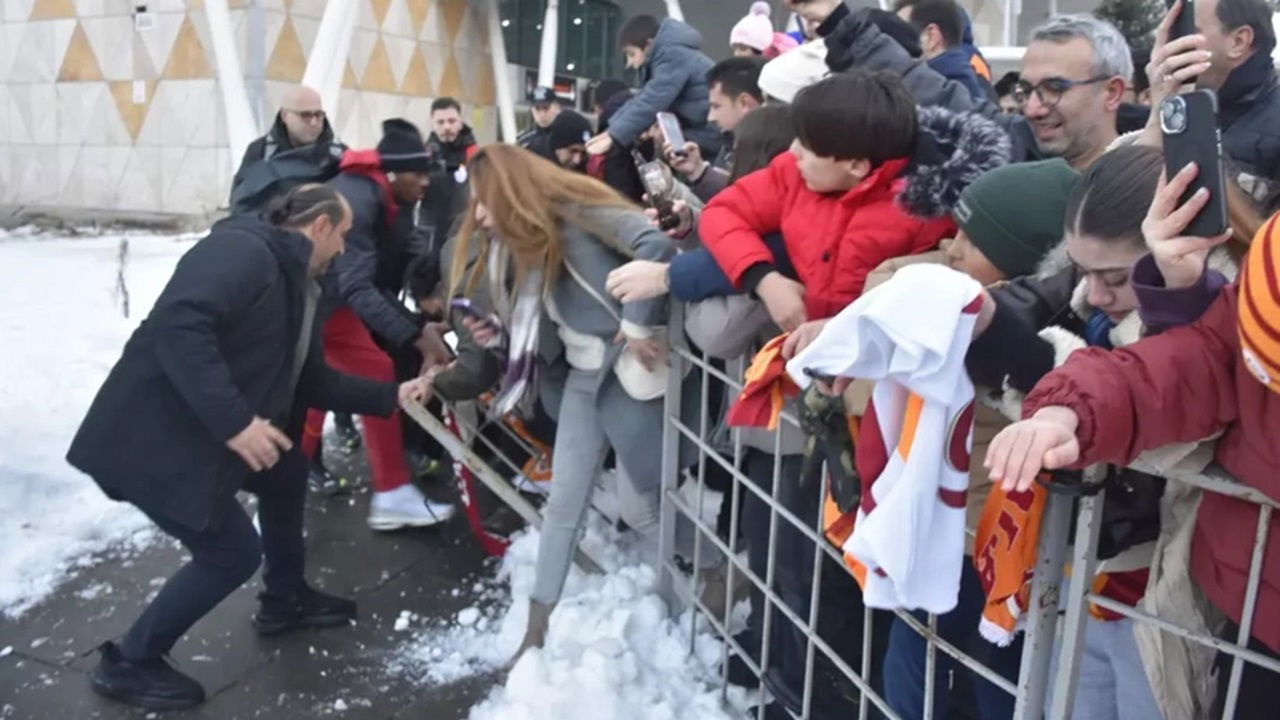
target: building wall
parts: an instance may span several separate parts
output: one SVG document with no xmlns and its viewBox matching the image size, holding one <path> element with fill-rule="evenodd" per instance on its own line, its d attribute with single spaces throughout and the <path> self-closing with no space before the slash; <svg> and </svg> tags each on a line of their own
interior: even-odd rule
<svg viewBox="0 0 1280 720">
<path fill-rule="evenodd" d="M 155 27 L 135 30 L 135 0 L 0 0 L 0 204 L 131 213 L 207 214 L 224 205 L 232 172 L 223 107 L 203 0 L 144 0 Z M 495 135 L 494 89 L 485 28 L 480 11 L 464 0 L 359 0 L 359 14 L 335 126 L 342 139 L 356 147 L 376 144 L 384 117 L 404 116 L 426 129 L 429 103 L 436 96 L 449 94 L 462 101 L 467 118 L 483 140 Z M 230 0 L 230 13 L 242 66 L 265 126 L 271 122 L 282 94 L 302 77 L 324 8 L 324 0 L 262 0 L 257 22 L 247 0 Z"/>
</svg>

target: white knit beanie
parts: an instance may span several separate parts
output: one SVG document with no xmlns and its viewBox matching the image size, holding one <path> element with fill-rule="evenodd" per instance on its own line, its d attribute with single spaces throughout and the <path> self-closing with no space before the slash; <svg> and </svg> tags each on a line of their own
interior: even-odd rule
<svg viewBox="0 0 1280 720">
<path fill-rule="evenodd" d="M 762 52 L 773 43 L 773 28 L 770 16 L 772 11 L 768 2 L 758 1 L 753 4 L 748 15 L 743 18 L 733 27 L 730 37 L 730 45 L 743 45 Z"/>
<path fill-rule="evenodd" d="M 765 95 L 790 103 L 801 89 L 815 83 L 829 74 L 829 69 L 826 63 L 826 43 L 820 39 L 805 44 L 766 63 L 761 72 L 758 83 L 761 90 Z"/>
</svg>

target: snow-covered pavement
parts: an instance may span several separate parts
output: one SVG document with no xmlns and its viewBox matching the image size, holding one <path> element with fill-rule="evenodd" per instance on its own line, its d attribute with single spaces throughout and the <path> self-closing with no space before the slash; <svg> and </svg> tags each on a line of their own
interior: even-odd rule
<svg viewBox="0 0 1280 720">
<path fill-rule="evenodd" d="M 135 234 L 72 238 L 40 233 L 0 231 L 0 428 L 0 548 L 0 612 L 16 616 L 52 591 L 76 566 L 107 548 L 143 544 L 151 535 L 146 519 L 131 507 L 108 500 L 92 482 L 65 463 L 64 456 L 80 420 L 130 334 L 158 296 L 177 261 L 194 238 Z M 129 240 L 123 276 L 129 299 L 130 317 L 124 317 L 118 275 L 121 240 Z"/>
</svg>

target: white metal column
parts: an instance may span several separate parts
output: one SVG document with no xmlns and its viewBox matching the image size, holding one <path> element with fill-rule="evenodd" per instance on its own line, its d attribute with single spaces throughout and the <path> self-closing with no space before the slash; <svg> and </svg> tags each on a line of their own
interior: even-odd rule
<svg viewBox="0 0 1280 720">
<path fill-rule="evenodd" d="M 232 32 L 227 0 L 209 0 L 205 5 L 213 48 L 218 82 L 223 101 L 226 118 L 230 161 L 234 172 L 247 147 L 253 140 L 257 130 L 253 114 L 250 108 L 237 51 L 237 44 Z"/>
<path fill-rule="evenodd" d="M 1022 9 L 1021 4 L 1021 0 L 1005 0 L 1004 4 L 1002 42 L 1003 46 L 1010 47 L 1017 45 L 1018 28 L 1017 27 Z"/>
<path fill-rule="evenodd" d="M 486 0 L 485 10 L 486 14 L 497 107 L 501 132 L 501 139 L 507 142 L 514 142 L 517 136 L 514 103 L 514 97 L 511 90 L 507 56 L 497 0 Z"/>
<path fill-rule="evenodd" d="M 684 17 L 681 5 L 679 0 L 665 0 L 668 16 L 673 19 L 680 21 L 684 21 Z"/>
<path fill-rule="evenodd" d="M 558 41 L 559 21 L 558 16 L 559 0 L 548 0 L 543 21 L 538 76 L 538 85 L 550 87 L 554 84 L 555 66 L 558 48 Z"/>
<path fill-rule="evenodd" d="M 330 116 L 336 120 L 342 81 L 349 54 L 352 35 L 356 21 L 356 6 L 354 0 L 329 0 L 325 7 L 312 51 L 309 56 L 302 84 L 317 90 L 321 95 L 323 107 Z"/>
</svg>

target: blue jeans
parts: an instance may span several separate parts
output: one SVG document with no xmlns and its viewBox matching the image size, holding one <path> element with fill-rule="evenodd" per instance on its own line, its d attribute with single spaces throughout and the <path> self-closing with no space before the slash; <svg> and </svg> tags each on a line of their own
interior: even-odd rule
<svg viewBox="0 0 1280 720">
<path fill-rule="evenodd" d="M 986 600 L 979 578 L 967 557 L 963 567 L 957 606 L 953 611 L 937 617 L 937 632 L 946 641 L 1016 684 L 1020 666 L 1022 641 L 1020 635 L 1009 647 L 1001 648 L 982 638 L 978 631 L 979 620 Z M 923 717 L 925 692 L 926 640 L 899 618 L 895 618 L 890 632 L 889 647 L 884 662 L 884 689 L 886 701 L 894 712 L 910 720 Z M 979 716 L 985 720 L 1002 720 L 1013 716 L 1015 698 L 957 663 L 943 652 L 936 652 L 933 718 L 945 720 L 951 703 L 951 684 L 946 676 L 953 672 L 962 673 L 973 687 Z M 927 624 L 927 613 L 916 612 L 912 615 L 923 624 Z"/>
</svg>

